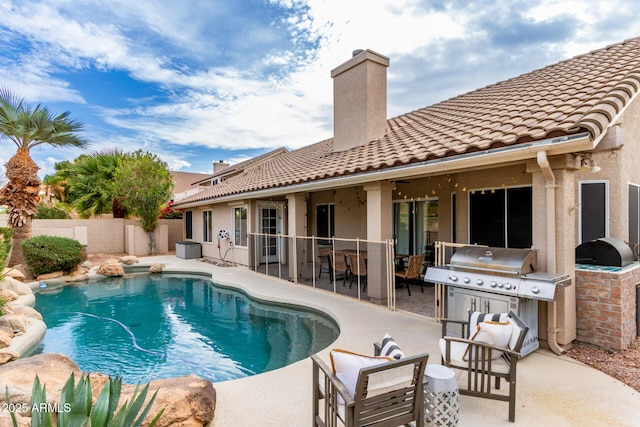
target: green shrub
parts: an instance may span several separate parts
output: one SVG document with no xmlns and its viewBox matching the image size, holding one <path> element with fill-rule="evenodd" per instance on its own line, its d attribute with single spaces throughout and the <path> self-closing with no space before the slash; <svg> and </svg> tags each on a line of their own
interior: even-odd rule
<svg viewBox="0 0 640 427">
<path fill-rule="evenodd" d="M 6 267 L 7 259 L 11 247 L 12 229 L 10 228 L 0 227 L 0 280 L 4 279 L 3 275 L 1 274 L 5 267 Z"/>
<path fill-rule="evenodd" d="M 137 386 L 130 400 L 126 402 L 118 409 L 118 404 L 121 392 L 121 379 L 109 377 L 109 381 L 103 387 L 94 405 L 92 405 L 91 383 L 88 376 L 82 376 L 75 385 L 73 372 L 62 389 L 57 414 L 57 420 L 54 425 L 52 413 L 47 410 L 31 412 L 31 425 L 45 427 L 84 427 L 88 426 L 97 427 L 139 427 L 149 412 L 158 392 L 156 391 L 151 397 L 148 403 L 144 405 L 149 386 L 148 384 L 140 391 Z M 32 390 L 30 408 L 47 408 L 51 405 L 47 403 L 46 386 L 41 384 L 36 375 Z M 164 411 L 163 408 L 152 420 L 148 425 L 150 427 L 154 426 Z M 5 399 L 10 409 L 12 406 L 7 386 L 5 390 Z M 17 427 L 17 420 L 14 413 L 10 411 L 10 416 L 13 426 Z"/>
<path fill-rule="evenodd" d="M 4 308 L 7 304 L 7 301 L 0 297 L 0 315 L 1 317 L 4 313 Z"/>
<path fill-rule="evenodd" d="M 42 204 L 37 207 L 37 211 L 35 219 L 69 219 L 71 218 L 68 212 L 54 205 L 44 205 Z"/>
<path fill-rule="evenodd" d="M 28 266 L 34 277 L 44 274 L 58 271 L 69 272 L 73 271 L 82 261 L 82 245 L 78 242 L 74 240 L 62 237 L 50 236 L 37 236 L 23 241 L 22 246 L 23 255 Z"/>
</svg>

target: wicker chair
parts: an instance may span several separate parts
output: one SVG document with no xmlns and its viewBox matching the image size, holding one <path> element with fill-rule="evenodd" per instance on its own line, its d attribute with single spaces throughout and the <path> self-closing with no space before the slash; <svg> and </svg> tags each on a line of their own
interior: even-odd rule
<svg viewBox="0 0 640 427">
<path fill-rule="evenodd" d="M 353 282 L 356 277 L 360 277 L 362 286 L 362 292 L 366 292 L 367 282 L 367 270 L 366 261 L 363 254 L 348 253 L 351 272 L 351 277 L 350 284 L 349 288 L 351 288 Z"/>
<path fill-rule="evenodd" d="M 470 331 L 468 321 L 442 319 L 442 338 L 439 343 L 442 357 L 442 364 L 448 367 L 464 371 L 462 378 L 466 376 L 466 380 L 461 381 L 459 393 L 472 396 L 509 402 L 509 422 L 515 422 L 517 363 L 521 356 L 520 352 L 529 328 L 513 311 L 506 316 L 511 325 L 511 334 L 508 340 L 509 344 L 503 347 L 471 339 L 476 331 Z M 447 325 L 452 324 L 462 325 L 462 335 L 468 338 L 461 338 L 446 336 Z M 509 387 L 508 393 L 498 393 L 501 379 L 505 380 Z M 494 386 L 495 390 L 492 389 L 492 379 L 495 382 Z"/>
<path fill-rule="evenodd" d="M 400 279 L 402 284 L 406 286 L 410 297 L 411 295 L 410 286 L 410 281 L 416 280 L 419 282 L 422 292 L 424 292 L 423 285 L 422 281 L 420 280 L 420 276 L 425 257 L 425 254 L 421 254 L 419 255 L 413 255 L 409 256 L 408 264 L 406 269 L 400 270 L 395 272 L 396 279 Z"/>
<path fill-rule="evenodd" d="M 345 253 L 341 251 L 336 251 L 334 252 L 329 252 L 330 266 L 332 273 L 331 279 L 332 278 L 338 279 L 340 276 L 343 280 L 343 287 L 346 283 L 346 279 L 349 277 L 350 269 L 346 262 Z"/>
<path fill-rule="evenodd" d="M 352 395 L 326 364 L 316 355 L 312 355 L 313 367 L 313 427 L 331 427 L 342 425 L 346 427 L 394 427 L 415 422 L 417 427 L 424 425 L 423 380 L 424 372 L 428 359 L 428 354 L 421 354 L 360 369 L 357 380 L 355 391 Z M 394 386 L 376 389 L 376 385 L 381 383 L 381 376 L 387 379 L 394 378 Z"/>
</svg>

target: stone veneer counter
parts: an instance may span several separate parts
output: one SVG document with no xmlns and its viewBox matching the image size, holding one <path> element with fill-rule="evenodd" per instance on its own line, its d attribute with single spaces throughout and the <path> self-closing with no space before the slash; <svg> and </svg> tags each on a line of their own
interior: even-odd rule
<svg viewBox="0 0 640 427">
<path fill-rule="evenodd" d="M 625 350 L 637 336 L 636 312 L 638 304 L 637 297 L 637 288 L 640 284 L 640 263 L 635 262 L 625 267 L 616 267 L 580 264 L 576 264 L 576 305 L 577 327 L 577 341 L 613 350 Z"/>
</svg>

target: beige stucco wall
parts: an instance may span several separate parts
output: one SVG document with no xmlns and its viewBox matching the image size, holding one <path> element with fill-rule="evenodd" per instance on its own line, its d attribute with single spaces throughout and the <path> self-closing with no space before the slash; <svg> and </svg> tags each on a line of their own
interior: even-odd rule
<svg viewBox="0 0 640 427">
<path fill-rule="evenodd" d="M 598 173 L 585 174 L 602 179 L 609 180 L 610 201 L 609 212 L 609 235 L 623 240 L 628 239 L 628 183 L 640 185 L 640 150 L 637 146 L 640 142 L 640 102 L 636 99 L 627 109 L 620 120 L 621 134 L 624 146 L 621 150 L 611 151 L 611 150 L 593 154 L 602 170 Z M 579 177 L 586 175 L 580 172 Z"/>
<path fill-rule="evenodd" d="M 131 225 L 138 227 L 138 220 L 105 218 L 94 218 L 92 219 L 35 219 L 32 224 L 32 236 L 49 235 L 71 238 L 87 246 L 87 253 L 123 253 L 128 251 L 128 247 L 132 249 L 137 248 L 134 253 L 138 255 L 147 254 L 146 250 L 139 248 L 146 248 L 146 234 L 141 229 L 135 233 L 131 234 L 132 238 L 137 237 L 136 242 L 127 243 L 126 236 L 126 226 Z M 183 222 L 179 219 L 163 219 L 158 222 L 164 229 L 158 236 L 157 250 L 162 253 L 174 250 L 176 241 L 183 240 Z M 0 215 L 0 226 L 7 226 L 6 215 Z"/>
</svg>

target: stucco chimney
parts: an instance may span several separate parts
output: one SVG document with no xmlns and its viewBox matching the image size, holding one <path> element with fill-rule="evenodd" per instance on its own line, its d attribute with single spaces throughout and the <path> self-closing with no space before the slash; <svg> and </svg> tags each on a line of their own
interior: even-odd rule
<svg viewBox="0 0 640 427">
<path fill-rule="evenodd" d="M 231 165 L 228 163 L 222 161 L 224 160 L 220 160 L 217 162 L 213 162 L 213 173 L 214 175 L 228 168 Z"/>
<path fill-rule="evenodd" d="M 333 151 L 342 151 L 366 144 L 386 134 L 387 118 L 387 68 L 389 64 L 389 58 L 367 49 L 354 51 L 352 58 L 331 71 L 334 88 L 334 140 Z"/>
</svg>

